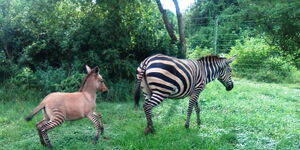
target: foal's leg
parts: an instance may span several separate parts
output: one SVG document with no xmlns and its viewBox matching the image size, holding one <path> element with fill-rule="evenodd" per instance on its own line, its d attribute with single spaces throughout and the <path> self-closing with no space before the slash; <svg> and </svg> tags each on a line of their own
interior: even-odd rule
<svg viewBox="0 0 300 150">
<path fill-rule="evenodd" d="M 46 146 L 46 144 L 43 137 L 41 132 L 40 129 L 41 127 L 47 123 L 47 120 L 43 120 L 39 122 L 36 124 L 36 126 L 40 140 L 41 144 L 45 146 Z"/>
<path fill-rule="evenodd" d="M 96 135 L 95 135 L 93 143 L 96 144 L 99 138 L 100 131 L 102 135 L 103 134 L 104 128 L 103 129 L 103 124 L 101 122 L 101 115 L 96 114 L 96 112 L 92 112 L 94 113 L 89 113 L 87 116 L 88 119 L 92 121 L 95 126 L 95 127 L 97 131 L 96 130 Z"/>
<path fill-rule="evenodd" d="M 190 117 L 192 112 L 193 108 L 195 105 L 198 106 L 197 101 L 200 92 L 195 92 L 195 93 L 191 95 L 191 97 L 189 101 L 189 104 L 187 112 L 187 117 L 185 125 L 185 128 L 189 128 Z M 200 107 L 196 107 L 195 110 L 196 110 L 197 118 L 197 123 L 199 119 L 199 113 L 197 113 L 197 112 L 199 108 Z M 199 111 L 200 113 L 200 110 Z"/>
<path fill-rule="evenodd" d="M 143 106 L 147 121 L 147 127 L 145 129 L 144 133 L 146 134 L 150 133 L 154 133 L 155 130 L 154 129 L 152 120 L 152 116 L 151 111 L 153 107 L 161 103 L 164 99 L 164 97 L 154 93 L 154 94 L 153 93 L 151 97 L 149 97 L 151 98 L 146 100 Z"/>
<path fill-rule="evenodd" d="M 48 147 L 52 147 L 51 143 L 50 142 L 49 138 L 47 134 L 47 131 L 63 123 L 64 122 L 64 118 L 62 117 L 58 117 L 60 118 L 56 118 L 52 120 L 50 120 L 41 127 L 39 129 L 41 133 L 43 140 L 44 138 L 45 146 Z"/>
</svg>

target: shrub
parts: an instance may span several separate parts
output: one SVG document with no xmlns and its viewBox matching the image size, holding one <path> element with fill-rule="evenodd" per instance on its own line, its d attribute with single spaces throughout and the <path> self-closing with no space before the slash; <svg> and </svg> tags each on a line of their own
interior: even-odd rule
<svg viewBox="0 0 300 150">
<path fill-rule="evenodd" d="M 69 76 L 62 80 L 60 83 L 54 84 L 55 86 L 56 91 L 71 92 L 73 92 L 79 89 L 82 81 L 85 75 L 77 72 L 73 73 L 71 73 L 73 74 Z"/>
<path fill-rule="evenodd" d="M 36 77 L 31 69 L 27 67 L 24 67 L 22 68 L 17 72 L 15 76 L 11 77 L 8 82 L 9 82 L 9 84 L 13 86 L 17 86 L 19 88 L 24 88 L 22 89 L 36 87 L 37 83 L 36 85 Z"/>
<path fill-rule="evenodd" d="M 62 80 L 66 79 L 66 72 L 61 68 L 56 68 L 49 66 L 47 66 L 46 69 L 43 70 L 39 68 L 35 73 L 37 80 L 38 87 L 42 90 L 44 94 L 49 94 L 49 93 L 57 91 L 57 84 L 58 84 L 63 81 Z"/>
<path fill-rule="evenodd" d="M 297 79 L 292 80 L 293 76 L 297 75 L 299 71 L 296 68 L 289 60 L 291 60 L 287 57 L 283 57 L 280 53 L 275 46 L 269 45 L 264 39 L 260 38 L 245 38 L 244 42 L 238 41 L 236 45 L 231 49 L 230 55 L 237 55 L 236 59 L 233 63 L 234 74 L 239 77 L 243 77 L 259 81 L 272 82 L 286 82 L 293 83 Z"/>
<path fill-rule="evenodd" d="M 190 59 L 198 59 L 205 56 L 213 54 L 212 53 L 212 49 L 207 48 L 201 49 L 201 48 L 197 46 L 195 49 L 188 52 L 187 57 Z"/>
</svg>

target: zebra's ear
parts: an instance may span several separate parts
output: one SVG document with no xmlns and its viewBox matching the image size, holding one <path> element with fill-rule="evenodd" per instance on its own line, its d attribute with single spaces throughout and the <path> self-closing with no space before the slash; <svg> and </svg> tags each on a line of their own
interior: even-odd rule
<svg viewBox="0 0 300 150">
<path fill-rule="evenodd" d="M 236 56 L 235 54 L 234 56 L 226 60 L 226 63 L 230 64 L 231 63 L 235 60 Z"/>
<path fill-rule="evenodd" d="M 97 75 L 98 73 L 99 75 L 99 67 L 97 66 L 93 69 Z"/>
<path fill-rule="evenodd" d="M 88 75 L 91 71 L 91 68 L 87 65 L 85 65 Z"/>
</svg>

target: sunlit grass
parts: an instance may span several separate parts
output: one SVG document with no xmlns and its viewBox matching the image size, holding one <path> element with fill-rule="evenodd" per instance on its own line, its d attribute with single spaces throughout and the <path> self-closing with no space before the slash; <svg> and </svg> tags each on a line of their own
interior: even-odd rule
<svg viewBox="0 0 300 150">
<path fill-rule="evenodd" d="M 209 84 L 201 94 L 199 99 L 201 110 L 200 116 L 202 121 L 200 128 L 196 126 L 196 116 L 194 111 L 191 118 L 190 129 L 185 129 L 184 125 L 188 103 L 188 99 L 180 100 L 173 100 L 167 99 L 160 105 L 153 110 L 153 116 L 154 126 L 156 130 L 155 134 L 145 136 L 143 132 L 146 124 L 144 113 L 141 107 L 136 111 L 133 110 L 133 102 L 105 102 L 98 100 L 97 107 L 97 111 L 102 114 L 105 128 L 104 135 L 95 146 L 92 143 L 92 139 L 95 133 L 93 126 L 89 120 L 85 119 L 72 122 L 66 122 L 61 126 L 50 131 L 49 136 L 53 144 L 56 149 L 138 149 L 250 149 L 300 149 L 300 90 L 294 86 L 251 82 L 246 80 L 239 80 L 235 82 L 235 88 L 228 93 L 220 83 L 216 82 Z M 30 96 L 29 94 L 23 97 L 21 95 L 15 96 L 13 100 L 3 100 L 0 106 L 0 141 L 1 149 L 44 149 L 39 142 L 38 136 L 35 127 L 35 123 L 43 117 L 39 113 L 31 122 L 25 122 L 22 118 L 26 115 L 37 105 L 38 100 L 25 101 L 21 98 L 39 98 L 42 96 Z"/>
</svg>

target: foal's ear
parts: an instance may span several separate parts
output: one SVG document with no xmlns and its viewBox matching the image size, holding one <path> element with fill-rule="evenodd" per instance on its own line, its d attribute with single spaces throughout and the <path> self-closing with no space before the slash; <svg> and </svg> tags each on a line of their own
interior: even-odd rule
<svg viewBox="0 0 300 150">
<path fill-rule="evenodd" d="M 91 71 L 91 68 L 87 65 L 85 65 L 88 75 Z"/>
<path fill-rule="evenodd" d="M 231 63 L 235 60 L 236 56 L 235 54 L 234 56 L 226 60 L 226 63 L 230 64 Z"/>
<path fill-rule="evenodd" d="M 95 73 L 98 74 L 99 72 L 99 67 L 97 65 L 94 69 Z"/>
</svg>

